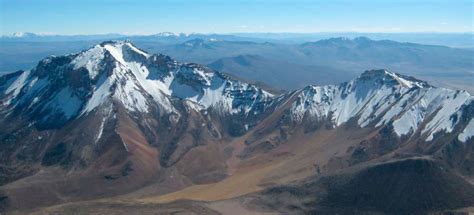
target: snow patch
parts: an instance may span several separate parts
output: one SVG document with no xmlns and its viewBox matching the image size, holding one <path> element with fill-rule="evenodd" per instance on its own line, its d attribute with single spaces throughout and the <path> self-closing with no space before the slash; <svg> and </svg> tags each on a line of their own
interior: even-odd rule
<svg viewBox="0 0 474 215">
<path fill-rule="evenodd" d="M 86 51 L 81 53 L 76 57 L 75 57 L 71 63 L 74 64 L 74 69 L 78 69 L 82 67 L 87 69 L 89 73 L 90 78 L 93 79 L 97 76 L 100 69 L 99 64 L 100 66 L 100 62 L 104 59 L 104 48 L 99 45 L 96 45 L 96 46 Z"/>
<path fill-rule="evenodd" d="M 123 44 L 122 43 L 118 43 L 114 45 L 112 45 L 108 44 L 104 45 L 104 48 L 119 62 L 123 65 L 126 65 L 126 63 L 123 57 L 122 48 Z"/>
<path fill-rule="evenodd" d="M 71 119 L 80 109 L 82 105 L 82 101 L 76 96 L 74 95 L 72 90 L 68 87 L 66 87 L 59 91 L 43 108 L 43 110 L 51 109 L 53 111 L 49 113 L 54 115 L 57 111 L 62 112 L 66 119 Z"/>
<path fill-rule="evenodd" d="M 107 100 L 107 97 L 111 96 L 110 95 L 110 88 L 112 85 L 113 81 L 113 77 L 107 78 L 105 73 L 99 80 L 99 86 L 97 89 L 97 85 L 93 87 L 95 88 L 92 96 L 88 101 L 86 105 L 81 114 L 83 114 L 91 111 Z"/>
<path fill-rule="evenodd" d="M 457 91 L 446 89 L 440 88 L 436 88 L 436 89 L 429 91 L 426 96 L 428 100 L 428 110 L 434 112 L 436 111 L 435 115 L 425 127 L 422 132 L 424 134 L 429 134 L 425 141 L 432 141 L 435 134 L 441 131 L 448 133 L 452 132 L 456 122 L 454 122 L 452 116 L 456 114 L 463 104 L 470 102 L 472 98 L 467 92 L 463 91 Z"/>
<path fill-rule="evenodd" d="M 127 46 L 131 48 L 131 49 L 137 53 L 138 53 L 146 57 L 147 58 L 151 57 L 150 56 L 150 55 L 142 51 L 131 44 L 129 43 L 127 43 Z"/>
<path fill-rule="evenodd" d="M 471 119 L 468 124 L 463 131 L 463 132 L 458 135 L 458 140 L 462 142 L 465 142 L 470 138 L 474 136 L 474 119 Z"/>
<path fill-rule="evenodd" d="M 5 94 L 9 94 L 13 91 L 12 96 L 13 98 L 17 96 L 21 91 L 21 90 L 25 85 L 25 83 L 27 79 L 30 74 L 30 70 L 22 72 L 20 76 L 6 89 Z"/>
</svg>

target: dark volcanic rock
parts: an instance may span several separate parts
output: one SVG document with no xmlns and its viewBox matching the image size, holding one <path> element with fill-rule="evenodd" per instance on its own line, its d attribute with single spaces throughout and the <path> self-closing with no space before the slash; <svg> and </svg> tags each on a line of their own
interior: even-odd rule
<svg viewBox="0 0 474 215">
<path fill-rule="evenodd" d="M 434 212 L 452 210 L 459 208 L 472 207 L 474 203 L 474 186 L 435 160 L 421 159 L 408 159 L 385 163 L 369 167 L 352 174 L 346 174 L 317 178 L 317 177 L 298 185 L 281 186 L 268 189 L 254 199 L 254 204 L 264 205 L 269 208 L 274 208 L 283 213 L 319 214 L 323 213 L 334 214 L 355 213 L 353 212 L 373 213 L 406 214 Z"/>
</svg>

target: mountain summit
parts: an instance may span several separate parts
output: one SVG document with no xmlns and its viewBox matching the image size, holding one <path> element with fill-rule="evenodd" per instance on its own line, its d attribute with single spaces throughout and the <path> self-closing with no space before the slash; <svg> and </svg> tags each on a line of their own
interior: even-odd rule
<svg viewBox="0 0 474 215">
<path fill-rule="evenodd" d="M 353 80 L 336 85 L 311 86 L 279 95 L 273 95 L 253 85 L 236 80 L 199 64 L 178 62 L 167 56 L 150 54 L 138 48 L 128 41 L 106 41 L 80 53 L 45 58 L 33 69 L 0 76 L 0 185 L 0 209 L 32 208 L 78 200 L 101 198 L 134 192 L 143 193 L 142 187 L 158 185 L 146 195 L 162 195 L 175 191 L 174 199 L 184 189 L 203 189 L 204 184 L 216 184 L 202 191 L 210 196 L 186 194 L 189 199 L 211 201 L 238 197 L 265 189 L 272 185 L 285 184 L 319 174 L 332 177 L 336 172 L 352 173 L 384 162 L 406 158 L 419 158 L 436 160 L 433 165 L 448 166 L 454 174 L 469 178 L 474 176 L 473 164 L 474 108 L 473 96 L 464 91 L 436 88 L 421 80 L 384 70 L 368 70 Z M 24 189 L 32 192 L 27 196 L 23 195 Z"/>
<path fill-rule="evenodd" d="M 251 85 L 231 80 L 222 74 L 196 64 L 186 63 L 179 63 L 166 56 L 160 55 L 150 55 L 139 49 L 129 42 L 125 41 L 108 41 L 77 54 L 58 57 L 52 56 L 41 61 L 36 68 L 30 71 L 20 72 L 3 77 L 5 83 L 9 83 L 8 87 L 3 87 L 4 101 L 7 109 L 11 108 L 23 113 L 35 113 L 30 116 L 42 124 L 51 122 L 62 123 L 103 107 L 110 109 L 114 102 L 119 103 L 129 111 L 145 113 L 154 110 L 162 114 L 167 114 L 177 112 L 171 103 L 174 97 L 190 101 L 195 108 L 202 109 L 213 106 L 223 114 L 237 114 L 243 112 L 247 114 L 262 111 L 257 108 L 264 108 L 266 102 L 272 95 Z"/>
<path fill-rule="evenodd" d="M 320 86 L 311 86 L 299 91 L 297 102 L 292 108 L 292 112 L 296 119 L 301 120 L 306 116 L 321 118 L 329 117 L 336 127 L 352 119 L 357 120 L 358 126 L 363 127 L 371 125 L 377 127 L 384 124 L 392 126 L 398 136 L 414 135 L 422 124 L 421 136 L 427 135 L 426 141 L 432 140 L 434 135 L 439 132 L 451 132 L 460 120 L 473 118 L 468 108 L 473 105 L 473 97 L 467 92 L 433 87 L 426 83 L 411 77 L 401 75 L 383 70 L 372 70 L 365 72 L 355 79 L 339 85 Z"/>
</svg>

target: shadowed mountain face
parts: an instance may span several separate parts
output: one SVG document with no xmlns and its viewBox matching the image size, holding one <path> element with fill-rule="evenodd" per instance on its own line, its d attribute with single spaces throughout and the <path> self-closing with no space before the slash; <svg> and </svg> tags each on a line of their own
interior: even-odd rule
<svg viewBox="0 0 474 215">
<path fill-rule="evenodd" d="M 302 214 L 315 213 L 331 213 L 342 214 L 357 211 L 361 213 L 371 213 L 382 212 L 390 214 L 408 214 L 459 208 L 468 205 L 474 205 L 474 187 L 446 167 L 433 160 L 421 158 L 403 159 L 366 167 L 358 171 L 326 177 L 315 177 L 301 183 L 288 186 L 279 186 L 268 189 L 250 198 L 252 204 L 275 208 L 282 213 Z"/>
<path fill-rule="evenodd" d="M 474 204 L 474 187 L 452 172 L 448 169 L 431 160 L 417 159 L 405 160 L 382 164 L 362 170 L 347 181 L 342 184 L 336 184 L 329 188 L 328 195 L 323 201 L 322 205 L 334 205 L 338 207 L 357 209 L 373 209 L 387 212 L 396 211 L 405 212 L 422 211 L 426 210 L 453 209 L 468 205 Z"/>
<path fill-rule="evenodd" d="M 381 211 L 380 202 L 393 202 L 398 196 L 388 196 L 380 201 L 372 198 L 373 191 L 381 189 L 384 180 L 393 183 L 397 190 L 406 190 L 425 182 L 417 180 L 418 176 L 428 177 L 423 191 L 433 189 L 446 181 L 456 183 L 454 187 L 446 187 L 431 198 L 423 196 L 411 202 L 395 204 L 389 210 L 397 211 L 404 206 L 416 207 L 423 203 L 422 211 L 441 210 L 467 207 L 473 205 L 467 192 L 472 188 L 473 168 L 474 103 L 472 96 L 465 91 L 434 87 L 425 81 L 385 70 L 370 70 L 349 81 L 337 85 L 311 86 L 279 95 L 274 94 L 199 64 L 179 62 L 165 55 L 151 55 L 127 41 L 107 41 L 81 52 L 69 55 L 45 58 L 32 70 L 15 72 L 0 77 L 0 209 L 5 211 L 46 210 L 59 210 L 43 207 L 71 202 L 81 205 L 80 200 L 106 199 L 107 205 L 120 205 L 152 204 L 151 208 L 176 200 L 186 199 L 213 202 L 208 204 L 197 202 L 183 204 L 191 210 L 215 211 L 228 210 L 226 204 L 236 204 L 244 211 L 253 210 L 251 205 L 222 202 L 217 200 L 244 198 L 270 187 L 321 176 L 330 177 L 346 174 L 354 176 L 353 180 L 336 186 L 351 189 L 350 202 L 340 202 L 340 190 L 331 188 L 326 196 L 317 196 L 316 208 L 329 206 L 333 209 L 348 208 Z M 389 161 L 422 156 L 431 160 L 417 164 L 384 164 Z M 237 62 L 243 66 L 263 59 L 258 56 L 239 56 Z M 459 203 L 455 204 L 441 198 L 452 198 L 451 192 L 459 192 Z M 365 180 L 376 176 L 382 180 L 364 184 Z M 390 176 L 401 178 L 401 185 L 389 180 Z M 202 46 L 202 41 L 194 41 L 191 46 Z M 356 189 L 367 185 L 366 192 Z M 110 197 L 118 197 L 121 202 L 116 202 Z M 361 200 L 356 197 L 360 195 L 368 196 Z M 162 208 L 175 208 L 175 204 Z"/>
</svg>

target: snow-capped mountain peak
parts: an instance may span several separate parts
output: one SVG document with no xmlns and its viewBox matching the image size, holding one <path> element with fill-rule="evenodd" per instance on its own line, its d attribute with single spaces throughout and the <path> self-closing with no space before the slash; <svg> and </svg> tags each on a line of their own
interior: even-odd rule
<svg viewBox="0 0 474 215">
<path fill-rule="evenodd" d="M 463 91 L 432 87 L 425 82 L 409 77 L 383 70 L 373 70 L 365 72 L 357 78 L 348 82 L 339 85 L 317 86 L 312 86 L 305 88 L 299 92 L 291 110 L 292 118 L 299 123 L 305 118 L 331 121 L 335 128 L 355 118 L 359 127 L 373 126 L 378 127 L 386 125 L 392 125 L 396 134 L 400 136 L 410 136 L 417 132 L 426 137 L 426 141 L 431 141 L 438 132 L 452 132 L 454 128 L 460 121 L 456 119 L 469 117 L 472 113 L 463 110 L 471 110 L 466 106 L 474 106 L 473 97 L 468 93 Z"/>
<path fill-rule="evenodd" d="M 163 37 L 179 36 L 181 34 L 170 32 L 162 32 L 154 34 L 154 36 Z"/>
<path fill-rule="evenodd" d="M 176 98 L 184 99 L 197 104 L 192 106 L 204 109 L 212 108 L 223 114 L 256 114 L 264 110 L 272 95 L 252 85 L 233 80 L 219 73 L 197 64 L 185 63 L 179 63 L 164 55 L 151 55 L 141 50 L 128 41 L 107 41 L 79 53 L 57 57 L 51 56 L 41 61 L 35 69 L 7 77 L 5 81 L 0 83 L 0 91 L 5 109 L 13 111 L 20 108 L 22 113 L 35 112 L 41 122 L 53 120 L 63 122 L 88 113 L 102 107 L 117 103 L 122 104 L 128 111 L 146 113 L 152 110 L 158 110 L 160 114 L 164 114 L 176 112 L 172 100 Z"/>
<path fill-rule="evenodd" d="M 10 35 L 5 36 L 5 37 L 14 38 L 19 38 L 34 37 L 41 36 L 39 35 L 34 33 L 26 32 L 16 32 Z"/>
<path fill-rule="evenodd" d="M 92 79 L 96 77 L 100 69 L 100 64 L 105 57 L 106 53 L 111 55 L 117 62 L 126 67 L 127 61 L 131 61 L 132 56 L 142 56 L 149 59 L 150 55 L 134 46 L 131 42 L 125 41 L 107 41 L 95 46 L 94 47 L 75 55 L 71 63 L 73 64 L 75 69 L 81 68 L 82 67 L 87 69 Z"/>
<path fill-rule="evenodd" d="M 370 70 L 366 71 L 359 76 L 358 80 L 362 81 L 375 82 L 386 85 L 399 85 L 403 87 L 409 88 L 416 87 L 422 88 L 425 87 L 429 87 L 429 86 L 426 82 L 416 79 L 412 77 L 402 75 L 382 69 L 380 70 Z"/>
</svg>

